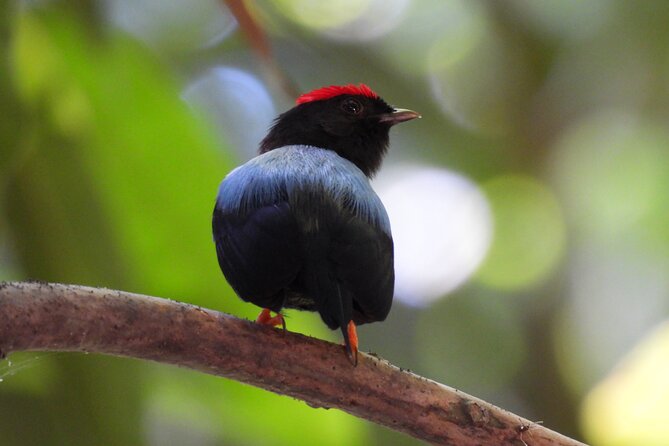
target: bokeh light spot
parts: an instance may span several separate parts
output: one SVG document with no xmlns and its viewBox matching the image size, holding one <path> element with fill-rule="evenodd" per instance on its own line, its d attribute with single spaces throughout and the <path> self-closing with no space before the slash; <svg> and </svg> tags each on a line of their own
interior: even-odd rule
<svg viewBox="0 0 669 446">
<path fill-rule="evenodd" d="M 661 322 L 668 309 L 669 283 L 666 272 L 669 268 L 667 260 L 647 255 L 634 243 L 619 238 L 604 245 L 591 239 L 576 244 L 572 250 L 566 273 L 565 301 L 556 317 L 554 340 L 558 364 L 565 383 L 575 396 L 583 394 L 611 370 L 615 363 L 643 337 L 648 327 L 656 325 Z"/>
<path fill-rule="evenodd" d="M 477 47 L 485 37 L 487 21 L 482 9 L 470 3 L 459 1 L 449 1 L 449 26 L 445 27 L 441 36 L 430 49 L 428 61 L 430 72 L 439 72 L 459 63 Z"/>
<path fill-rule="evenodd" d="M 665 170 L 669 163 L 666 149 L 669 145 L 669 137 L 665 130 L 641 123 L 635 115 L 606 109 L 587 117 L 567 130 L 555 148 L 554 169 L 558 189 L 564 197 L 569 217 L 590 236 L 601 238 L 616 236 L 637 225 L 641 219 L 648 215 L 664 196 L 666 177 Z"/>
<path fill-rule="evenodd" d="M 354 20 L 364 13 L 373 0 L 342 0 L 334 2 L 316 2 L 309 0 L 274 0 L 274 2 L 282 13 L 292 20 L 308 28 L 318 30 L 339 27 Z"/>
<path fill-rule="evenodd" d="M 544 280 L 553 270 L 562 256 L 565 246 L 565 227 L 561 209 L 552 192 L 537 180 L 529 177 L 508 175 L 497 177 L 484 184 L 483 188 L 492 206 L 494 222 L 494 236 L 489 255 L 479 271 L 478 278 L 485 284 L 496 289 L 513 290 L 527 288 Z"/>
<path fill-rule="evenodd" d="M 457 20 L 450 21 L 450 26 L 444 27 L 441 36 L 433 42 L 427 55 L 427 73 L 433 96 L 445 115 L 462 127 L 488 134 L 503 134 L 507 132 L 517 116 L 524 80 L 524 63 L 520 53 L 511 46 L 500 36 L 496 34 L 484 8 L 473 2 L 463 4 L 453 3 L 462 6 L 456 11 Z"/>
<path fill-rule="evenodd" d="M 669 437 L 669 379 L 669 322 L 665 322 L 636 347 L 618 367 L 589 393 L 584 402 L 582 409 L 582 420 L 585 433 L 591 443 L 615 446 L 638 445 L 661 446 L 666 444 Z"/>
<path fill-rule="evenodd" d="M 337 40 L 351 42 L 358 41 L 362 42 L 380 38 L 396 28 L 405 17 L 405 13 L 410 4 L 411 0 L 372 0 L 366 10 L 354 20 L 336 28 L 326 29 L 322 32 L 327 36 Z"/>
<path fill-rule="evenodd" d="M 209 46 L 221 41 L 235 30 L 237 25 L 236 20 L 223 6 L 221 2 L 198 0 L 172 0 L 168 2 L 160 0 L 105 0 L 103 4 L 109 21 L 118 27 L 133 35 L 153 48 L 170 51 L 186 51 L 205 46 Z"/>
<path fill-rule="evenodd" d="M 189 104 L 202 111 L 207 119 L 223 141 L 227 141 L 239 154 L 244 159 L 254 156 L 257 152 L 258 145 L 266 133 L 276 114 L 272 99 L 266 88 L 254 75 L 238 69 L 226 67 L 218 67 L 207 72 L 192 82 L 184 91 L 183 97 Z"/>
<path fill-rule="evenodd" d="M 456 288 L 471 276 L 484 258 L 491 239 L 491 216 L 486 200 L 475 184 L 461 175 L 442 169 L 415 167 L 405 168 L 385 173 L 383 184 L 379 186 L 380 195 L 387 209 L 391 223 L 395 245 L 396 295 L 403 302 L 412 305 L 423 305 L 433 301 Z"/>
<path fill-rule="evenodd" d="M 471 29 L 465 25 L 475 19 L 471 15 L 479 16 L 483 10 L 478 2 L 469 2 L 465 0 L 421 0 L 420 2 L 412 1 L 401 17 L 401 26 L 396 26 L 381 39 L 376 40 L 372 49 L 376 60 L 385 65 L 387 71 L 414 79 L 415 84 L 425 79 L 427 55 L 436 38 L 454 29 L 456 33 L 463 29 Z M 416 26 L 405 26 L 410 23 L 420 25 Z M 459 46 L 453 49 L 459 54 Z M 441 56 L 450 57 L 449 53 Z"/>
<path fill-rule="evenodd" d="M 305 27 L 319 32 L 332 39 L 351 42 L 356 41 L 366 41 L 378 38 L 386 34 L 396 27 L 405 16 L 411 0 L 376 0 L 325 2 L 315 2 L 307 0 L 276 0 L 284 14 L 290 19 Z"/>
</svg>

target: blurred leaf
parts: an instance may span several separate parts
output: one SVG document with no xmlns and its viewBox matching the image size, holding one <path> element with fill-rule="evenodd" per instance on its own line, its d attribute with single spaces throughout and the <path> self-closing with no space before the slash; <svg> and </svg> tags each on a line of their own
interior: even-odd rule
<svg viewBox="0 0 669 446">
<path fill-rule="evenodd" d="M 130 40 L 118 36 L 102 41 L 91 40 L 74 21 L 58 15 L 23 14 L 18 18 L 15 60 L 17 77 L 27 77 L 22 88 L 25 107 L 31 108 L 34 127 L 22 135 L 26 149 L 25 160 L 14 169 L 8 201 L 13 233 L 25 271 L 42 279 L 110 286 L 185 300 L 242 314 L 258 310 L 243 303 L 227 287 L 216 262 L 210 224 L 214 199 L 220 180 L 231 167 L 227 153 L 214 145 L 214 140 L 180 100 L 175 83 L 149 53 Z M 220 379 L 193 374 L 189 382 L 183 382 L 174 368 L 159 368 L 163 378 L 147 388 L 152 395 L 184 395 L 171 401 L 191 400 L 192 404 L 161 405 L 160 413 L 182 416 L 193 403 L 216 415 L 213 427 L 219 437 L 258 444 L 268 441 L 267 433 L 255 426 L 270 426 L 271 444 L 292 444 L 298 431 L 305 442 L 322 442 L 325 433 L 328 444 L 352 443 L 361 436 L 362 423 L 340 412 L 316 411 L 302 403 Z M 107 375 L 122 363 L 106 357 L 110 363 L 101 369 L 86 357 L 74 362 L 67 375 L 59 375 L 54 387 L 68 386 L 67 380 L 79 376 L 99 376 L 88 388 L 73 392 L 63 414 L 86 410 L 62 424 L 63 437 L 81 445 L 85 438 L 103 438 L 105 443 L 128 444 L 139 441 L 141 417 L 135 415 L 139 409 L 137 396 L 139 373 L 147 367 L 114 371 L 117 382 Z M 128 396 L 107 410 L 93 406 L 97 394 L 104 403 L 114 396 L 109 391 Z M 46 75 L 42 71 L 39 55 L 44 48 L 50 48 Z M 125 414 L 117 419 L 125 425 L 111 429 L 113 413 Z M 75 419 L 84 419 L 85 427 L 72 424 Z M 59 365 L 73 361 L 58 358 Z M 322 329 L 314 317 L 307 324 L 317 324 Z"/>
<path fill-rule="evenodd" d="M 112 40 L 104 58 L 96 48 L 87 48 L 72 26 L 55 27 L 55 41 L 66 50 L 62 52 L 72 78 L 85 90 L 95 115 L 96 135 L 91 146 L 81 152 L 83 165 L 95 181 L 100 200 L 106 205 L 108 222 L 116 232 L 117 245 L 126 257 L 126 263 L 133 266 L 132 281 L 141 285 L 143 291 L 157 294 L 190 295 L 199 300 L 207 297 L 211 288 L 221 283 L 210 235 L 210 218 L 216 187 L 224 172 L 228 170 L 214 144 L 178 98 L 174 84 L 144 51 L 130 41 L 122 39 Z"/>
<path fill-rule="evenodd" d="M 640 224 L 645 219 L 651 226 L 657 221 L 659 210 L 668 202 L 666 184 L 669 180 L 667 172 L 669 161 L 666 149 L 669 144 L 669 134 L 664 125 L 652 125 L 641 120 L 639 116 L 619 110 L 607 110 L 597 112 L 578 121 L 563 132 L 563 136 L 554 149 L 553 169 L 557 185 L 564 198 L 568 212 L 575 228 L 583 232 L 583 236 L 601 242 L 605 245 L 630 233 L 639 233 Z"/>
<path fill-rule="evenodd" d="M 565 249 L 565 227 L 560 206 L 551 191 L 540 182 L 529 177 L 509 175 L 505 175 L 493 179 L 484 184 L 483 188 L 491 204 L 494 220 L 494 233 L 493 242 L 487 258 L 478 273 L 478 278 L 487 285 L 496 289 L 507 290 L 523 289 L 537 284 L 548 277 L 561 259 Z"/>
</svg>

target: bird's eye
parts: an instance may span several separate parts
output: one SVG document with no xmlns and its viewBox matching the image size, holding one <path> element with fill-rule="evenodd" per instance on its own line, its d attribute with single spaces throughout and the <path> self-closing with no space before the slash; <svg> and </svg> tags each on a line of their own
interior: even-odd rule
<svg viewBox="0 0 669 446">
<path fill-rule="evenodd" d="M 363 108 L 362 104 L 358 101 L 354 99 L 348 99 L 343 102 L 341 106 L 344 111 L 348 113 L 353 115 L 357 115 L 361 113 L 363 109 Z"/>
</svg>

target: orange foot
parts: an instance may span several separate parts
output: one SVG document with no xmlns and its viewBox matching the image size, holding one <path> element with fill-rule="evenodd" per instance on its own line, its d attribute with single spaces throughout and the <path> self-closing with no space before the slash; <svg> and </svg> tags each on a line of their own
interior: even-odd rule
<svg viewBox="0 0 669 446">
<path fill-rule="evenodd" d="M 354 366 L 357 366 L 358 358 L 358 338 L 355 324 L 351 319 L 347 326 L 348 342 L 346 346 L 347 356 L 348 354 L 349 359 Z"/>
<path fill-rule="evenodd" d="M 286 325 L 284 317 L 281 313 L 277 313 L 276 316 L 271 317 L 271 311 L 266 308 L 261 311 L 256 320 L 256 323 L 263 325 L 277 326 L 281 325 L 284 331 L 286 329 Z"/>
</svg>

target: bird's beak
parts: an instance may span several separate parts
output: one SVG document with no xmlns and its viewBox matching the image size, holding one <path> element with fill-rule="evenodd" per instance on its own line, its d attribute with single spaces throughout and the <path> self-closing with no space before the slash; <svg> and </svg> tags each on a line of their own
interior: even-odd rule
<svg viewBox="0 0 669 446">
<path fill-rule="evenodd" d="M 420 114 L 414 111 L 406 109 L 401 109 L 397 108 L 392 112 L 381 115 L 379 121 L 387 123 L 391 125 L 391 126 L 399 123 L 411 120 L 417 118 L 421 118 Z"/>
</svg>

